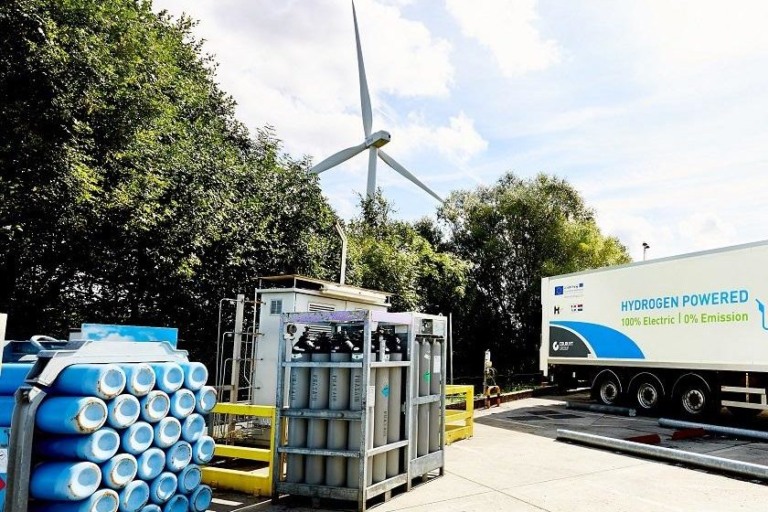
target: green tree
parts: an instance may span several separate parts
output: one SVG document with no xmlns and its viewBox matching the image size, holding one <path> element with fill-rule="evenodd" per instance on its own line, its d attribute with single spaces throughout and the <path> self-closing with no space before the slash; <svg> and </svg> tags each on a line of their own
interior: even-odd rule
<svg viewBox="0 0 768 512">
<path fill-rule="evenodd" d="M 0 252 L 0 311 L 9 312 L 9 336 L 23 337 L 40 331 L 59 335 L 83 321 L 122 322 L 178 326 L 184 339 L 211 340 L 219 298 L 253 288 L 256 275 L 302 272 L 321 277 L 332 277 L 337 243 L 332 231 L 337 217 L 322 196 L 316 178 L 306 173 L 307 163 L 283 155 L 279 141 L 268 127 L 256 132 L 254 139 L 234 117 L 234 101 L 215 85 L 214 64 L 191 35 L 192 21 L 154 13 L 148 0 L 10 0 L 0 5 Z"/>
<path fill-rule="evenodd" d="M 462 361 L 469 365 L 467 371 L 478 373 L 473 369 L 480 367 L 484 350 L 491 349 L 495 366 L 508 371 L 525 372 L 536 371 L 541 327 L 540 280 L 545 276 L 631 261 L 624 246 L 615 238 L 602 235 L 595 221 L 593 212 L 574 188 L 564 180 L 542 174 L 526 181 L 510 173 L 502 177 L 495 186 L 453 193 L 439 213 L 439 217 L 447 226 L 453 251 L 460 257 L 471 262 L 466 307 L 459 309 L 461 316 L 457 320 L 457 363 Z"/>
<path fill-rule="evenodd" d="M 361 199 L 361 214 L 351 222 L 348 228 L 350 241 L 348 283 L 360 286 L 393 292 L 392 311 L 420 311 L 435 314 L 449 314 L 460 304 L 464 293 L 468 264 L 451 253 L 438 251 L 429 240 L 420 234 L 419 228 L 424 229 L 430 222 L 423 219 L 414 225 L 407 222 L 392 220 L 392 207 L 382 196 L 379 190 L 374 198 Z"/>
</svg>

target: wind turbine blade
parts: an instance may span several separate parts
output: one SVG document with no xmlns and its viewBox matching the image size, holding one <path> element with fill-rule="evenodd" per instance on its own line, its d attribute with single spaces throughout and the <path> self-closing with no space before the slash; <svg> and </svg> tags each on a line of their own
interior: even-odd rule
<svg viewBox="0 0 768 512">
<path fill-rule="evenodd" d="M 310 169 L 310 173 L 318 174 L 338 165 L 355 156 L 366 149 L 365 143 L 360 144 L 340 151 L 322 161 Z"/>
<path fill-rule="evenodd" d="M 396 171 L 415 184 L 439 201 L 443 203 L 443 199 L 441 198 L 433 191 L 408 171 L 401 165 L 380 149 L 379 148 L 378 154 L 381 159 Z"/>
<path fill-rule="evenodd" d="M 365 70 L 364 65 L 359 31 L 354 2 L 352 0 L 353 15 L 356 43 L 359 77 L 359 82 L 361 101 L 361 107 L 365 137 L 369 137 L 371 133 L 372 123 L 372 114 L 370 98 Z"/>
</svg>

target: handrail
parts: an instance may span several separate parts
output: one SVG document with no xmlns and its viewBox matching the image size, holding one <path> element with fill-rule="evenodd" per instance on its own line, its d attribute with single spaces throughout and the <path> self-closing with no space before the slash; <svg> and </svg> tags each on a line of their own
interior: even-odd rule
<svg viewBox="0 0 768 512">
<path fill-rule="evenodd" d="M 474 387 L 471 385 L 446 385 L 446 396 L 463 395 L 463 409 L 447 409 L 445 413 L 445 433 L 446 445 L 456 441 L 469 438 L 473 436 L 474 396 Z"/>
<path fill-rule="evenodd" d="M 257 496 L 269 497 L 271 493 L 272 477 L 273 470 L 272 463 L 275 446 L 272 435 L 270 438 L 270 449 L 239 446 L 230 444 L 217 444 L 214 454 L 219 457 L 236 458 L 267 463 L 266 474 L 261 469 L 259 473 L 255 472 L 208 466 L 203 468 L 203 481 L 207 484 L 223 489 L 233 490 Z M 212 413 L 269 418 L 273 429 L 276 423 L 276 407 L 268 406 L 233 403 L 219 403 L 213 409 Z"/>
</svg>

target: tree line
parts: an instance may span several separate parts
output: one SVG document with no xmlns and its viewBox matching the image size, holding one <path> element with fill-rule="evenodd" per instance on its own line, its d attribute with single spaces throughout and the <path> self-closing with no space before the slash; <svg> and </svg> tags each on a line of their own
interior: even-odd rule
<svg viewBox="0 0 768 512">
<path fill-rule="evenodd" d="M 215 341 L 218 300 L 255 289 L 257 276 L 297 273 L 337 281 L 341 246 L 333 226 L 344 223 L 350 242 L 346 283 L 393 292 L 393 310 L 454 314 L 456 361 L 479 367 L 484 349 L 493 348 L 497 365 L 519 372 L 535 368 L 540 328 L 539 285 L 541 276 L 630 261 L 619 240 L 602 235 L 581 195 L 565 180 L 544 173 L 527 180 L 508 172 L 495 185 L 453 192 L 433 217 L 411 222 L 394 219 L 394 207 L 381 196 L 361 199 L 359 215 L 348 221 L 341 219 L 321 193 L 316 176 L 309 174 L 310 160 L 286 155 L 276 132 L 267 126 L 251 132 L 235 117 L 233 100 L 214 81 L 215 63 L 192 35 L 193 21 L 153 12 L 149 0 L 9 0 L 0 7 L 0 309 L 9 314 L 8 338 L 22 339 L 39 332 L 65 337 L 68 329 L 89 322 L 177 326 L 186 347 L 197 352 Z"/>
</svg>

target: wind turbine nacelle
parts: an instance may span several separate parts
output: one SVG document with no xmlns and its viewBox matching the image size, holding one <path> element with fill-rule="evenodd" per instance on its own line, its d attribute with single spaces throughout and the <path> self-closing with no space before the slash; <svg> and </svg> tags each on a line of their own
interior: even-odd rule
<svg viewBox="0 0 768 512">
<path fill-rule="evenodd" d="M 374 133 L 369 136 L 365 141 L 366 147 L 374 147 L 379 148 L 391 141 L 391 136 L 389 132 L 382 130 Z"/>
</svg>

